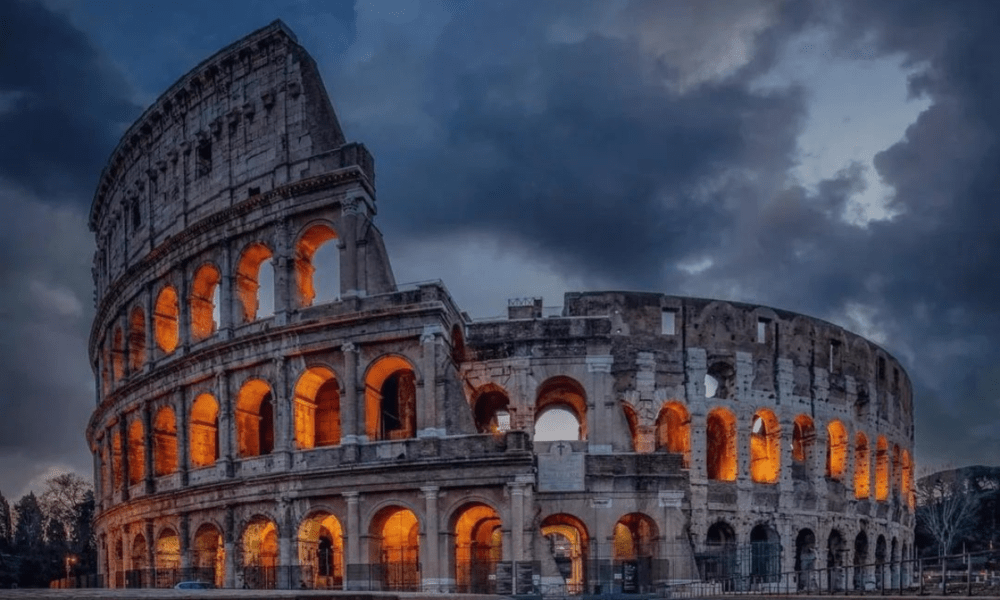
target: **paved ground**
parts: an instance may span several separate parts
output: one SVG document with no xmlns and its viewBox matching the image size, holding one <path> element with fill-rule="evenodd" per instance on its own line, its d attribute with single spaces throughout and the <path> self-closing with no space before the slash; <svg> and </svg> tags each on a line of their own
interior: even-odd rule
<svg viewBox="0 0 1000 600">
<path fill-rule="evenodd" d="M 420 593 L 387 593 L 275 590 L 248 590 L 226 589 L 204 590 L 142 589 L 84 589 L 20 589 L 10 590 L 0 589 L 0 599 L 23 600 L 67 600 L 73 598 L 96 600 L 126 600 L 134 598 L 139 599 L 185 600 L 248 599 L 320 600 L 324 599 L 339 600 L 417 600 L 425 598 L 446 598 L 450 600 L 503 600 L 500 596 L 490 595 L 450 594 L 437 596 Z"/>
</svg>

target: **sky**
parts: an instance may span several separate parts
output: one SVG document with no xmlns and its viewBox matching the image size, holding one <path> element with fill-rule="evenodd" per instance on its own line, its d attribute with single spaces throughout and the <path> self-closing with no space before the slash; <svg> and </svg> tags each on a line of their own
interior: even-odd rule
<svg viewBox="0 0 1000 600">
<path fill-rule="evenodd" d="M 996 1 L 702 1 L 242 0 L 147 2 L 136 0 L 8 0 L 0 5 L 0 315 L 0 493 L 14 499 L 58 472 L 93 473 L 83 434 L 96 400 L 86 346 L 94 310 L 91 268 L 95 244 L 85 222 L 100 171 L 125 128 L 172 83 L 218 49 L 280 17 L 317 62 L 347 138 L 365 143 L 377 160 L 380 226 L 399 282 L 441 279 L 472 317 L 502 315 L 509 298 L 539 296 L 556 311 L 566 290 L 631 289 L 754 302 L 824 318 L 874 340 L 903 362 L 915 386 L 916 460 L 925 469 L 976 464 L 1000 465 L 1000 222 L 1000 46 L 994 42 L 1000 11 Z"/>
</svg>

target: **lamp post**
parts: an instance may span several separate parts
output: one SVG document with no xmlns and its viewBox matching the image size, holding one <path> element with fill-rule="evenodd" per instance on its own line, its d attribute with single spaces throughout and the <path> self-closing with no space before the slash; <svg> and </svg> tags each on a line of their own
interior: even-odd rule
<svg viewBox="0 0 1000 600">
<path fill-rule="evenodd" d="M 76 563 L 76 557 L 70 554 L 67 554 L 65 560 L 66 586 L 69 587 L 71 565 Z"/>
</svg>

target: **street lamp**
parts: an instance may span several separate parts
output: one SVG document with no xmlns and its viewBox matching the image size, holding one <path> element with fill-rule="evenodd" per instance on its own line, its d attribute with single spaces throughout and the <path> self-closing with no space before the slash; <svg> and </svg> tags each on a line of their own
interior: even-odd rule
<svg viewBox="0 0 1000 600">
<path fill-rule="evenodd" d="M 71 565 L 76 563 L 77 560 L 75 556 L 67 553 L 65 560 L 66 584 L 69 588 L 70 575 Z"/>
</svg>

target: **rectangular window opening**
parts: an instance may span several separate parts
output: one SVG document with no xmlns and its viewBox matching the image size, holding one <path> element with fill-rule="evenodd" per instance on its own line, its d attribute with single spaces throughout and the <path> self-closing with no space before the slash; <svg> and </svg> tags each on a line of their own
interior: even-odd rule
<svg viewBox="0 0 1000 600">
<path fill-rule="evenodd" d="M 211 142 L 206 141 L 199 145 L 197 149 L 197 155 L 196 176 L 200 177 L 208 174 L 211 172 L 212 162 L 212 153 Z"/>
<path fill-rule="evenodd" d="M 877 377 L 880 381 L 885 379 L 885 359 L 882 357 L 878 357 L 877 362 Z"/>
<path fill-rule="evenodd" d="M 661 335 L 676 335 L 676 313 L 672 310 L 663 309 L 661 316 Z"/>
<path fill-rule="evenodd" d="M 138 201 L 136 200 L 132 202 L 131 209 L 131 213 L 132 223 L 133 229 L 138 229 L 142 224 L 140 205 Z"/>
<path fill-rule="evenodd" d="M 766 343 L 767 339 L 768 319 L 759 318 L 757 324 L 757 343 Z"/>
<path fill-rule="evenodd" d="M 829 353 L 829 373 L 839 373 L 841 366 L 841 343 L 837 340 L 830 340 Z"/>
</svg>

